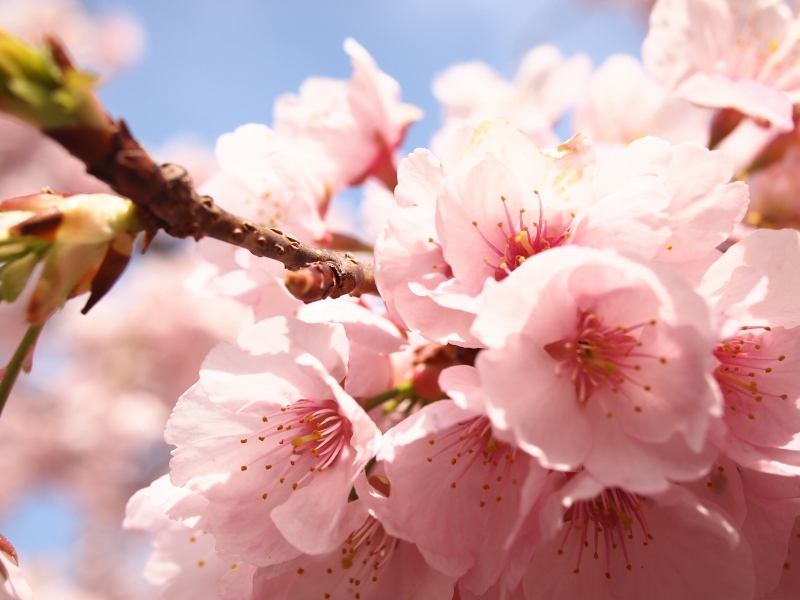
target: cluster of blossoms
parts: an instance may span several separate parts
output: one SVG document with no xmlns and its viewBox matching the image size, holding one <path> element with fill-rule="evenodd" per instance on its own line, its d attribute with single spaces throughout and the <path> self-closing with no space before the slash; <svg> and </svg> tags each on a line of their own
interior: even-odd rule
<svg viewBox="0 0 800 600">
<path fill-rule="evenodd" d="M 176 401 L 164 437 L 173 448 L 169 472 L 132 496 L 124 526 L 155 534 L 145 574 L 166 600 L 381 600 L 514 600 L 589 599 L 789 600 L 800 595 L 800 465 L 800 232 L 795 230 L 800 196 L 797 173 L 800 84 L 800 15 L 792 4 L 777 0 L 657 0 L 641 62 L 615 55 L 593 73 L 586 57 L 565 58 L 549 45 L 531 50 L 512 83 L 479 64 L 458 65 L 438 78 L 434 91 L 445 107 L 445 124 L 430 150 L 419 149 L 397 161 L 406 130 L 422 113 L 400 101 L 399 87 L 353 39 L 344 43 L 355 69 L 349 81 L 310 79 L 296 95 L 277 100 L 274 126 L 246 125 L 218 140 L 218 170 L 201 188 L 223 206 L 264 226 L 290 231 L 301 243 L 359 251 L 374 247 L 374 272 L 382 300 L 346 298 L 304 304 L 288 291 L 278 265 L 216 242 L 200 242 L 201 264 L 188 280 L 193 291 L 235 301 L 248 314 L 235 339 L 215 346 L 202 363 L 197 381 Z M 366 182 L 360 239 L 338 230 L 327 208 L 338 191 Z M 1 598 L 26 598 L 13 549 L 0 538 Z M 573 107 L 576 134 L 559 145 L 554 126 Z M 10 247 L 29 216 L 13 214 L 0 243 Z"/>
<path fill-rule="evenodd" d="M 125 526 L 157 532 L 146 575 L 165 587 L 164 597 L 424 599 L 683 598 L 712 599 L 791 598 L 800 591 L 793 554 L 800 554 L 800 338 L 793 329 L 800 324 L 800 233 L 755 229 L 747 184 L 731 179 L 762 163 L 788 174 L 761 181 L 760 203 L 779 195 L 787 205 L 800 191 L 791 181 L 793 109 L 799 90 L 795 12 L 782 2 L 656 2 L 642 65 L 631 57 L 615 56 L 592 74 L 584 56 L 565 59 L 551 46 L 528 53 L 513 84 L 477 63 L 454 67 L 435 82 L 447 118 L 431 152 L 420 148 L 399 163 L 395 188 L 385 163 L 415 112 L 380 89 L 396 89 L 349 40 L 356 73 L 349 83 L 310 80 L 299 95 L 278 100 L 274 129 L 249 125 L 219 140 L 220 173 L 208 188 L 269 224 L 301 232 L 309 242 L 331 243 L 323 209 L 330 194 L 371 174 L 394 189 L 394 206 L 375 244 L 375 276 L 385 304 L 343 298 L 304 305 L 287 294 L 277 272 L 241 253 L 205 252 L 209 264 L 195 282 L 209 293 L 230 296 L 250 307 L 256 322 L 207 356 L 198 382 L 180 398 L 167 424 L 166 441 L 175 446 L 169 473 L 132 497 Z M 552 126 L 573 105 L 578 133 L 559 146 Z M 373 182 L 366 202 L 386 206 L 385 195 Z M 784 146 L 766 162 L 762 155 L 780 139 Z"/>
</svg>

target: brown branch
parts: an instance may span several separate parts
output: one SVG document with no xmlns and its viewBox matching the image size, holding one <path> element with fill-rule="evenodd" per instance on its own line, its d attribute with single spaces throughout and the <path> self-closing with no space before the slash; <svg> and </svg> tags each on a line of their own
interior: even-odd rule
<svg viewBox="0 0 800 600">
<path fill-rule="evenodd" d="M 140 208 L 146 223 L 145 246 L 159 228 L 175 238 L 192 237 L 196 240 L 209 237 L 246 249 L 256 256 L 278 260 L 290 271 L 300 270 L 321 279 L 317 294 L 297 296 L 306 302 L 345 295 L 378 294 L 371 265 L 358 262 L 352 255 L 311 247 L 300 242 L 293 236 L 276 229 L 261 226 L 228 212 L 215 204 L 211 197 L 199 195 L 185 169 L 175 164 L 158 165 L 132 135 L 123 119 L 115 122 L 109 118 L 107 127 L 100 129 L 83 125 L 43 131 L 85 164 L 88 172 L 106 183 L 119 194 L 128 198 Z M 58 42 L 51 41 L 51 47 L 62 69 L 72 68 Z"/>
</svg>

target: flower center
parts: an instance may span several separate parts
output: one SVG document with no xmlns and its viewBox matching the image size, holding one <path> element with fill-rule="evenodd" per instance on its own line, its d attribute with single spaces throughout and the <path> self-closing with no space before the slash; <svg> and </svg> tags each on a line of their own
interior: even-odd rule
<svg viewBox="0 0 800 600">
<path fill-rule="evenodd" d="M 362 526 L 351 533 L 341 548 L 341 560 L 339 564 L 327 568 L 327 574 L 332 575 L 339 567 L 343 570 L 340 575 L 346 574 L 347 582 L 343 579 L 335 580 L 334 590 L 342 586 L 346 587 L 348 592 L 357 600 L 372 584 L 376 583 L 390 562 L 398 543 L 397 539 L 387 534 L 381 524 L 374 517 L 369 516 Z M 330 598 L 332 593 L 326 593 L 323 598 Z"/>
<path fill-rule="evenodd" d="M 566 374 L 574 385 L 579 404 L 583 405 L 596 390 L 607 387 L 614 393 L 620 393 L 624 384 L 630 383 L 647 391 L 651 389 L 649 385 L 640 382 L 638 373 L 642 370 L 641 361 L 646 360 L 656 360 L 665 365 L 667 361 L 665 357 L 659 357 L 640 351 L 643 344 L 637 337 L 644 327 L 657 325 L 655 319 L 628 327 L 622 326 L 610 327 L 603 324 L 598 315 L 583 311 L 579 316 L 575 336 L 570 339 L 561 340 L 546 345 L 544 349 L 557 363 L 555 369 L 558 378 Z M 636 406 L 637 412 L 641 411 L 641 407 Z"/>
<path fill-rule="evenodd" d="M 484 257 L 484 261 L 495 273 L 495 279 L 499 281 L 505 278 L 529 257 L 554 247 L 562 245 L 571 236 L 568 229 L 561 232 L 555 231 L 548 227 L 547 220 L 543 213 L 543 205 L 538 191 L 534 190 L 539 205 L 538 220 L 531 221 L 527 226 L 524 218 L 525 208 L 520 209 L 516 225 L 512 217 L 504 196 L 500 197 L 505 213 L 505 222 L 501 221 L 497 223 L 497 227 L 502 231 L 505 238 L 504 248 L 500 248 L 489 240 L 480 229 L 477 221 L 471 222 L 482 239 L 494 256 L 490 257 Z"/>
<path fill-rule="evenodd" d="M 509 485 L 517 485 L 522 462 L 517 459 L 517 449 L 509 444 L 498 440 L 493 436 L 491 423 L 487 417 L 478 417 L 452 427 L 437 438 L 427 441 L 437 452 L 427 458 L 427 462 L 432 463 L 437 459 L 447 459 L 455 472 L 450 480 L 450 487 L 455 490 L 466 473 L 475 473 L 475 469 L 483 470 L 481 493 L 479 504 L 482 509 L 489 501 L 502 502 L 503 495 Z"/>
<path fill-rule="evenodd" d="M 250 465 L 271 457 L 264 469 L 277 475 L 263 495 L 264 500 L 276 486 L 289 482 L 294 490 L 311 476 L 333 464 L 352 436 L 352 427 L 348 419 L 340 415 L 337 403 L 332 400 L 308 400 L 302 399 L 272 415 L 261 417 L 266 426 L 248 438 L 239 440 L 242 445 L 256 439 L 266 447 Z M 248 470 L 248 465 L 242 465 L 242 471 Z"/>
<path fill-rule="evenodd" d="M 599 560 L 601 551 L 605 554 L 606 568 L 605 577 L 611 579 L 611 553 L 620 548 L 624 557 L 627 570 L 632 571 L 625 539 L 635 540 L 634 525 L 638 523 L 643 545 L 648 546 L 653 537 L 650 532 L 642 510 L 641 499 L 636 495 L 617 488 L 611 488 L 604 491 L 594 499 L 575 502 L 564 515 L 564 520 L 568 525 L 558 552 L 559 557 L 564 554 L 564 548 L 574 531 L 579 542 L 579 547 L 576 566 L 573 573 L 578 575 L 584 550 L 592 546 L 594 559 Z M 601 533 L 604 539 L 600 542 Z"/>
<path fill-rule="evenodd" d="M 743 327 L 737 337 L 722 342 L 713 353 L 721 363 L 714 372 L 715 377 L 720 386 L 725 400 L 730 410 L 735 411 L 740 410 L 746 412 L 749 420 L 755 420 L 756 416 L 752 411 L 751 400 L 760 403 L 765 398 L 787 400 L 788 395 L 771 389 L 769 376 L 775 366 L 786 359 L 785 355 L 775 355 L 764 350 L 772 334 L 772 329 L 768 327 Z"/>
</svg>

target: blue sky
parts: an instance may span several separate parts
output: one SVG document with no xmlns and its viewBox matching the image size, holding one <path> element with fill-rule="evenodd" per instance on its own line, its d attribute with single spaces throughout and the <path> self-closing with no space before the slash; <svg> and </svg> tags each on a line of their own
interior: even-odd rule
<svg viewBox="0 0 800 600">
<path fill-rule="evenodd" d="M 427 117 L 411 130 L 408 148 L 426 145 L 439 120 L 439 110 L 430 88 L 434 75 L 455 63 L 479 58 L 510 77 L 523 53 L 538 42 L 556 43 L 565 53 L 588 52 L 597 64 L 613 52 L 639 53 L 645 25 L 631 15 L 609 9 L 587 8 L 591 3 L 572 0 L 238 0 L 87 0 L 87 5 L 100 12 L 121 7 L 136 16 L 144 26 L 147 37 L 147 52 L 139 65 L 104 88 L 101 95 L 112 113 L 125 117 L 136 135 L 150 144 L 159 144 L 178 133 L 193 133 L 210 145 L 222 133 L 248 122 L 271 123 L 273 100 L 282 93 L 296 91 L 305 77 L 315 75 L 348 78 L 351 69 L 341 44 L 351 35 L 373 54 L 381 67 L 401 83 L 405 100 L 424 108 Z"/>
</svg>

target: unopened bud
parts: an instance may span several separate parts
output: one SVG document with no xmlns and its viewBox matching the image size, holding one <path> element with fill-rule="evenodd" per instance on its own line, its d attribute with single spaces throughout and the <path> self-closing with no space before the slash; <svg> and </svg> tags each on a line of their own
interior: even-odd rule
<svg viewBox="0 0 800 600">
<path fill-rule="evenodd" d="M 78 71 L 65 59 L 66 54 L 56 41 L 48 40 L 49 46 L 41 49 L 34 48 L 20 40 L 0 31 L 0 110 L 24 121 L 43 131 L 48 131 L 85 126 L 94 129 L 105 129 L 111 127 L 111 122 L 94 96 L 92 87 L 96 80 L 94 76 Z"/>
<path fill-rule="evenodd" d="M 92 291 L 86 310 L 95 304 L 115 283 L 130 259 L 136 234 L 143 227 L 136 208 L 130 201 L 107 194 L 60 195 L 47 190 L 39 194 L 20 197 L 0 202 L 0 301 L 13 302 L 18 298 L 38 264 L 44 264 L 28 305 L 27 320 L 32 323 L 42 323 L 69 298 Z"/>
</svg>

